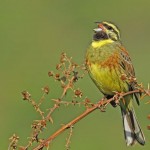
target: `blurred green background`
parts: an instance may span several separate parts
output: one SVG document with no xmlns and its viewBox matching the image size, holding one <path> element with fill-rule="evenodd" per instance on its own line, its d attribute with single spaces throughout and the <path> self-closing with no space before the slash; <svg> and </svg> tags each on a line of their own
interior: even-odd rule
<svg viewBox="0 0 150 150">
<path fill-rule="evenodd" d="M 1 70 L 0 87 L 0 137 L 1 139 L 0 150 L 5 150 L 8 146 L 8 138 L 15 132 L 20 138 L 20 145 L 27 145 L 27 139 L 30 135 L 30 126 L 34 118 L 39 120 L 39 116 L 34 111 L 30 104 L 22 100 L 21 91 L 28 90 L 34 99 L 38 100 L 42 94 L 41 89 L 44 85 L 49 85 L 51 89 L 51 95 L 46 95 L 46 105 L 42 108 L 49 108 L 52 104 L 49 99 L 59 97 L 57 89 L 58 83 L 50 79 L 46 73 L 50 70 L 55 70 L 55 66 L 59 60 L 60 53 L 64 51 L 70 56 L 79 64 L 83 62 L 86 49 L 92 38 L 93 31 L 92 30 L 95 26 L 94 22 L 99 21 L 106 20 L 114 22 L 119 26 L 122 32 L 122 40 L 124 44 L 129 51 L 134 65 L 139 82 L 143 82 L 146 86 L 149 81 L 150 73 L 150 47 L 149 42 L 150 28 L 150 1 L 146 0 L 142 0 L 122 1 L 118 0 L 110 1 L 94 0 L 90 1 L 72 0 L 11 0 L 0 1 L 0 72 Z M 147 142 L 144 147 L 137 144 L 133 147 L 126 147 L 123 133 L 122 122 L 119 108 L 115 109 L 109 106 L 106 113 L 102 113 L 96 111 L 75 125 L 73 136 L 71 142 L 71 150 L 79 150 L 83 149 L 90 150 L 92 149 L 97 150 L 102 149 L 107 150 L 111 149 L 120 150 L 125 150 L 129 149 L 136 150 L 146 150 L 150 149 L 150 131 L 147 130 L 147 126 L 150 122 L 147 118 L 147 115 L 150 114 L 150 106 L 145 104 L 143 100 L 140 107 L 135 105 L 137 116 L 140 123 L 145 134 Z M 70 106 L 65 109 L 63 107 L 54 113 L 54 125 L 47 129 L 46 133 L 46 137 L 59 128 L 61 124 L 66 123 L 74 118 L 82 112 L 82 108 Z M 99 100 L 101 96 L 98 90 L 87 75 L 83 80 L 79 81 L 79 85 L 84 92 L 84 96 L 87 96 L 95 101 Z M 65 142 L 68 132 L 66 131 L 57 138 L 50 146 L 52 150 L 61 150 L 65 149 Z"/>
</svg>

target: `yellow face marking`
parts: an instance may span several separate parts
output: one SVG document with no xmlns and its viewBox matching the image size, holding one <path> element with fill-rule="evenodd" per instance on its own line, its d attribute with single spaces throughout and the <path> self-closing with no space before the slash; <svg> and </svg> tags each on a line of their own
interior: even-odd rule
<svg viewBox="0 0 150 150">
<path fill-rule="evenodd" d="M 104 24 L 108 24 L 107 25 L 112 27 L 118 34 L 118 35 L 120 39 L 120 32 L 115 25 L 112 24 L 107 22 L 103 22 Z"/>
<path fill-rule="evenodd" d="M 110 39 L 105 39 L 107 40 L 97 41 L 93 41 L 92 43 L 92 47 L 95 48 L 100 47 L 106 44 L 113 43 L 114 41 Z"/>
</svg>

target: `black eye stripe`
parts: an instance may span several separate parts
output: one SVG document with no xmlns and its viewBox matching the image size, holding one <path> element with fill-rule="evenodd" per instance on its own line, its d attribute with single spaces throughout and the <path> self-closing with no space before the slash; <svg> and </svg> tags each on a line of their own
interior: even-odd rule
<svg viewBox="0 0 150 150">
<path fill-rule="evenodd" d="M 103 23 L 103 26 L 107 28 L 108 30 L 112 30 L 117 36 L 119 40 L 119 36 L 118 33 L 113 27 L 108 25 L 108 24 Z"/>
<path fill-rule="evenodd" d="M 114 31 L 113 27 L 110 26 L 106 24 L 103 24 L 104 26 L 105 27 L 109 30 L 113 30 Z"/>
</svg>

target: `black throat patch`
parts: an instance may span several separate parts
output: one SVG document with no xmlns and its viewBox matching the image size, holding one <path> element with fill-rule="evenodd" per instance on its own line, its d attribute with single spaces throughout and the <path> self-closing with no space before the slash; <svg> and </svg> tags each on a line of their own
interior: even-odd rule
<svg viewBox="0 0 150 150">
<path fill-rule="evenodd" d="M 108 39 L 108 36 L 105 32 L 101 31 L 100 32 L 96 32 L 93 36 L 93 40 L 97 41 L 105 39 Z"/>
</svg>

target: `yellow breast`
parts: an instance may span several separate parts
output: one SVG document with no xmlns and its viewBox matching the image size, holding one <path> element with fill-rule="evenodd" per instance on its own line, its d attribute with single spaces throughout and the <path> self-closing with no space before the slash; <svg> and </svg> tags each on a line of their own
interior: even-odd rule
<svg viewBox="0 0 150 150">
<path fill-rule="evenodd" d="M 98 64 L 91 64 L 89 68 L 89 70 L 91 77 L 94 81 L 95 83 L 102 92 L 109 95 L 113 95 L 115 91 L 116 92 L 120 92 L 127 91 L 128 89 L 128 88 L 127 84 L 123 81 L 121 79 L 121 74 L 117 71 L 117 67 L 116 69 L 114 68 L 110 69 L 110 67 L 102 67 Z"/>
</svg>

